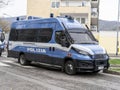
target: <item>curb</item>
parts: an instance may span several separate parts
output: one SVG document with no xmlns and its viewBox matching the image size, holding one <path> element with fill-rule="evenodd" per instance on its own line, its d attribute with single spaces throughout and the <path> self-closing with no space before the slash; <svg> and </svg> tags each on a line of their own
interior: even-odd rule
<svg viewBox="0 0 120 90">
<path fill-rule="evenodd" d="M 109 70 L 104 70 L 103 73 L 113 74 L 116 75 L 120 75 L 120 72 L 113 71 Z"/>
<path fill-rule="evenodd" d="M 116 65 L 111 64 L 110 67 L 120 67 L 120 64 L 116 64 Z"/>
</svg>

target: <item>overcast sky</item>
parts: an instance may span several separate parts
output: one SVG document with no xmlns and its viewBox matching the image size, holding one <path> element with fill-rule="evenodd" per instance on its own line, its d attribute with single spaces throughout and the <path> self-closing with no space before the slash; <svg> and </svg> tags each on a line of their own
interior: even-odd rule
<svg viewBox="0 0 120 90">
<path fill-rule="evenodd" d="M 113 21 L 117 20 L 117 15 L 118 11 L 117 7 L 118 9 L 118 0 L 100 0 L 100 13 L 99 17 L 100 19 Z M 0 11 L 0 16 L 7 16 L 5 17 L 10 16 L 17 16 L 26 15 L 26 13 L 27 1 L 25 0 L 11 0 L 11 2 L 9 6 L 7 6 L 1 10 Z M 7 14 L 9 15 L 4 15 Z"/>
<path fill-rule="evenodd" d="M 118 14 L 118 0 L 100 0 L 100 9 L 99 18 L 105 20 L 117 20 Z"/>
<path fill-rule="evenodd" d="M 26 15 L 27 1 L 28 0 L 9 0 L 11 1 L 8 6 L 4 7 L 5 8 L 0 9 L 0 16 L 8 17 L 9 16 L 13 16 L 11 17 L 17 16 Z M 8 15 L 5 15 L 6 14 Z"/>
</svg>

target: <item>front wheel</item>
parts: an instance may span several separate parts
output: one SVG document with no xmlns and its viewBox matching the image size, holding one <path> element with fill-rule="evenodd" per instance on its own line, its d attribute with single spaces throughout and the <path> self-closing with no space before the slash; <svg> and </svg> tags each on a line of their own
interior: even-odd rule
<svg viewBox="0 0 120 90">
<path fill-rule="evenodd" d="M 65 73 L 70 74 L 68 75 L 72 75 L 76 74 L 76 70 L 75 65 L 73 61 L 67 61 L 65 64 Z"/>
<path fill-rule="evenodd" d="M 23 54 L 19 56 L 18 62 L 22 65 L 26 65 L 30 64 L 30 61 L 26 60 L 25 56 L 23 55 L 25 54 Z"/>
<path fill-rule="evenodd" d="M 93 71 L 94 74 L 96 74 L 100 72 L 100 70 L 96 70 L 98 71 Z"/>
</svg>

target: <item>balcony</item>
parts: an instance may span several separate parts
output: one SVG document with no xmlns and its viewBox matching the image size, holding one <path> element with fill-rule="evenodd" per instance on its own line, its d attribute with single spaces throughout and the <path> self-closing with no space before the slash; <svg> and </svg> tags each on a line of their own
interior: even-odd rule
<svg viewBox="0 0 120 90">
<path fill-rule="evenodd" d="M 79 0 L 62 0 L 60 5 L 62 6 L 60 7 L 85 7 L 89 6 L 90 8 L 91 4 L 89 0 L 83 0 L 85 1 Z"/>
<path fill-rule="evenodd" d="M 90 7 L 62 7 L 62 5 L 59 9 L 59 13 L 90 13 L 91 9 Z"/>
</svg>

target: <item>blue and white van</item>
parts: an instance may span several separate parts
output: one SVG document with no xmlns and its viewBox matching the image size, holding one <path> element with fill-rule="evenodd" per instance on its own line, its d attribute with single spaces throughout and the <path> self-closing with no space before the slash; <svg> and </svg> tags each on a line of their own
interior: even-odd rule
<svg viewBox="0 0 120 90">
<path fill-rule="evenodd" d="M 0 56 L 1 56 L 3 49 L 4 51 L 5 45 L 5 36 L 1 28 L 0 31 Z"/>
<path fill-rule="evenodd" d="M 19 63 L 22 65 L 30 64 L 32 61 L 39 62 L 46 65 L 49 65 L 61 68 L 64 71 L 68 74 L 74 74 L 77 72 L 98 72 L 101 70 L 108 69 L 109 65 L 108 59 L 109 61 L 109 59 L 108 55 L 103 47 L 99 46 L 96 40 L 90 31 L 85 28 L 78 22 L 71 17 L 66 16 L 66 17 L 49 18 L 45 19 L 26 20 L 22 21 L 17 21 L 12 24 L 10 33 L 9 38 L 8 53 L 8 57 L 11 57 L 18 58 Z"/>
</svg>

